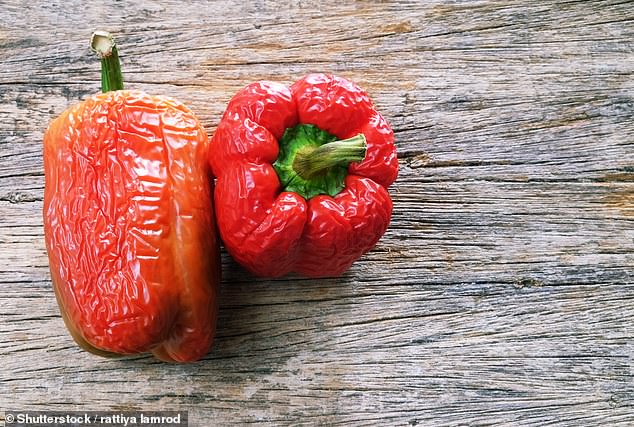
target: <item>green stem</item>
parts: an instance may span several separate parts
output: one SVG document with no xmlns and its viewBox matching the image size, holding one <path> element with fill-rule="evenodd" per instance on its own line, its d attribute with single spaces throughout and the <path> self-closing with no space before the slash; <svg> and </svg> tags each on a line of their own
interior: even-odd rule
<svg viewBox="0 0 634 427">
<path fill-rule="evenodd" d="M 293 162 L 293 168 L 298 175 L 305 179 L 309 179 L 323 171 L 325 171 L 334 166 L 364 160 L 366 153 L 366 140 L 364 134 L 359 134 L 355 136 L 344 140 L 336 141 L 324 144 L 317 147 L 305 147 L 305 149 L 298 151 Z"/>
<path fill-rule="evenodd" d="M 103 31 L 96 31 L 92 33 L 91 42 L 91 48 L 97 53 L 101 60 L 101 84 L 102 92 L 121 90 L 124 88 L 123 81 L 118 53 L 113 37 L 109 32 Z"/>
</svg>

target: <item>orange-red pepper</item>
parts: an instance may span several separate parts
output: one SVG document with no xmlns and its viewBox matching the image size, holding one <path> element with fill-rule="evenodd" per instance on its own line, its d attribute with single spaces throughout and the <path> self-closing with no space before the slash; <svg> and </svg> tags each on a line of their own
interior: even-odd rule
<svg viewBox="0 0 634 427">
<path fill-rule="evenodd" d="M 220 278 L 219 251 L 212 211 L 212 190 L 207 161 L 208 139 L 204 129 L 191 111 L 178 101 L 162 96 L 151 96 L 139 91 L 123 91 L 116 49 L 109 34 L 95 33 L 92 46 L 102 54 L 102 92 L 70 108 L 51 123 L 44 137 L 44 160 L 45 174 L 44 219 L 46 242 L 54 288 L 65 322 L 75 340 L 86 350 L 105 356 L 150 352 L 162 360 L 182 362 L 197 360 L 206 354 L 213 340 L 217 309 L 217 295 Z"/>
</svg>

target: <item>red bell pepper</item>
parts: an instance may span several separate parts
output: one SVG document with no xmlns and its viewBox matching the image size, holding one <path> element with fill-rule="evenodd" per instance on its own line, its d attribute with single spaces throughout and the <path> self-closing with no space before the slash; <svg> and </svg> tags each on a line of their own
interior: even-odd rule
<svg viewBox="0 0 634 427">
<path fill-rule="evenodd" d="M 214 336 L 220 275 L 219 249 L 211 207 L 212 191 L 207 161 L 208 139 L 205 131 L 193 113 L 181 103 L 163 96 L 151 96 L 139 91 L 124 91 L 116 48 L 109 34 L 95 33 L 92 46 L 102 54 L 102 92 L 68 109 L 50 124 L 44 138 L 44 165 L 45 171 L 44 218 L 45 234 L 53 285 L 63 318 L 71 334 L 81 347 L 98 355 L 109 356 L 150 351 L 161 360 L 184 362 L 199 359 L 207 353 Z"/>
<path fill-rule="evenodd" d="M 215 193 L 216 219 L 224 245 L 233 258 L 256 275 L 274 277 L 293 272 L 312 277 L 338 276 L 349 268 L 354 261 L 373 247 L 384 233 L 391 217 L 392 203 L 386 188 L 396 179 L 398 168 L 393 131 L 373 105 L 366 92 L 348 80 L 331 75 L 313 74 L 305 77 L 289 88 L 281 84 L 263 81 L 248 85 L 231 99 L 211 141 L 210 158 L 213 173 L 217 178 Z"/>
</svg>

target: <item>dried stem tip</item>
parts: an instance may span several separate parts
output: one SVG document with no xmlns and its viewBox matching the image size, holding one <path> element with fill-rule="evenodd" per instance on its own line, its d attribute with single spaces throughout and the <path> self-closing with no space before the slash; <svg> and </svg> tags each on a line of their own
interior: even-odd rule
<svg viewBox="0 0 634 427">
<path fill-rule="evenodd" d="M 91 49 L 97 53 L 101 58 L 106 57 L 111 55 L 115 44 L 113 36 L 109 32 L 105 31 L 96 31 L 92 34 L 90 43 Z"/>
</svg>

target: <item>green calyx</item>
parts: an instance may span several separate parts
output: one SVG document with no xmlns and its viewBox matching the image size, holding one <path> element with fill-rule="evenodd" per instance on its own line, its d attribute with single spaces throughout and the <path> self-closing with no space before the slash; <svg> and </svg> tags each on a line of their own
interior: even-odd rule
<svg viewBox="0 0 634 427">
<path fill-rule="evenodd" d="M 111 34 L 104 31 L 95 31 L 92 35 L 90 44 L 93 51 L 97 53 L 101 60 L 101 82 L 102 92 L 121 90 L 124 88 L 123 81 L 117 47 Z"/>
<path fill-rule="evenodd" d="M 348 172 L 349 163 L 364 160 L 366 153 L 366 141 L 363 134 L 359 134 L 349 139 L 336 141 L 336 137 L 311 124 L 301 124 L 292 128 L 288 128 L 279 142 L 280 149 L 278 158 L 273 165 L 280 179 L 283 191 L 295 192 L 307 199 L 322 194 L 334 196 L 343 190 L 345 178 Z"/>
</svg>

